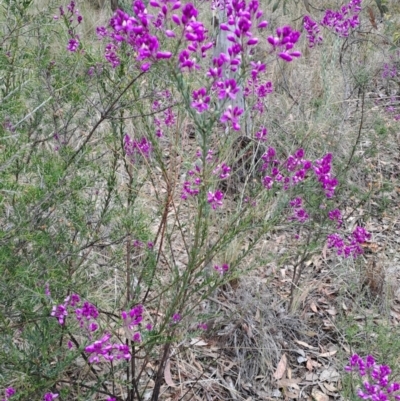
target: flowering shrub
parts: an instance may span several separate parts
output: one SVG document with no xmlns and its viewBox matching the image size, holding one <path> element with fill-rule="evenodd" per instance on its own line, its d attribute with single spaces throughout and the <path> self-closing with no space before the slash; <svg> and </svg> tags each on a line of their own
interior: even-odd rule
<svg viewBox="0 0 400 401">
<path fill-rule="evenodd" d="M 301 56 L 301 52 L 293 50 L 294 45 L 297 43 L 300 37 L 300 32 L 292 30 L 291 26 L 285 26 L 276 30 L 277 37 L 269 36 L 268 41 L 273 47 L 273 49 L 279 51 L 278 56 L 287 62 L 291 62 L 294 56 L 296 58 Z"/>
<path fill-rule="evenodd" d="M 362 0 L 351 0 L 349 3 L 341 7 L 340 11 L 326 10 L 324 15 L 319 24 L 309 16 L 307 14 L 303 19 L 303 24 L 304 28 L 307 32 L 307 38 L 309 42 L 309 47 L 312 48 L 323 42 L 323 38 L 320 33 L 319 25 L 326 28 L 330 29 L 340 37 L 348 37 L 351 30 L 357 28 L 360 24 L 359 15 L 361 11 L 361 4 Z"/>
<path fill-rule="evenodd" d="M 336 193 L 340 183 L 336 177 L 333 154 L 321 148 L 306 154 L 304 142 L 292 151 L 276 146 L 268 120 L 258 121 L 268 109 L 267 98 L 274 95 L 274 83 L 267 79 L 267 60 L 255 61 L 250 56 L 261 41 L 267 42 L 273 62 L 294 64 L 302 56 L 298 49 L 302 34 L 289 26 L 278 27 L 271 36 L 263 32 L 269 26 L 257 0 L 212 3 L 226 13 L 226 20 L 219 25 L 219 33 L 227 34 L 227 50 L 216 54 L 215 42 L 202 19 L 202 10 L 191 2 L 152 0 L 148 2 L 133 0 L 132 11 L 116 10 L 106 26 L 96 27 L 96 46 L 90 46 L 89 34 L 82 27 L 83 18 L 73 1 L 53 19 L 44 13 L 36 16 L 37 38 L 26 37 L 27 43 L 41 42 L 31 53 L 23 51 L 17 64 L 14 52 L 20 44 L 12 26 L 3 42 L 5 51 L 0 58 L 6 75 L 1 90 L 6 112 L 1 111 L 1 182 L 1 258 L 6 266 L 0 305 L 5 305 L 5 342 L 11 350 L 4 379 L 16 384 L 11 366 L 20 366 L 26 386 L 7 387 L 3 395 L 7 401 L 17 395 L 22 399 L 30 391 L 46 401 L 78 394 L 87 399 L 100 396 L 110 401 L 144 399 L 149 363 L 154 365 L 152 401 L 157 401 L 172 343 L 192 331 L 209 329 L 198 306 L 234 273 L 239 273 L 241 263 L 279 222 L 297 229 L 298 249 L 307 256 L 325 242 L 341 256 L 358 256 L 362 251 L 361 244 L 371 237 L 365 229 L 358 226 L 352 234 L 346 234 L 346 217 L 337 207 Z M 337 14 L 328 13 L 322 25 L 344 36 L 358 24 L 359 2 L 353 1 Z M 236 179 L 237 165 L 250 159 L 255 179 L 249 173 L 238 200 L 226 191 L 229 182 Z M 303 19 L 311 47 L 323 41 L 316 22 L 309 17 Z M 239 133 L 258 149 L 260 157 L 249 146 L 233 156 L 231 145 Z M 33 14 L 19 15 L 20 9 L 9 6 L 9 15 L 17 13 L 13 22 L 22 28 L 34 19 Z M 32 63 L 40 89 L 31 94 L 30 79 L 23 75 L 28 61 Z M 88 375 L 79 380 L 71 374 L 78 359 L 87 366 Z M 234 242 L 247 244 L 240 256 L 230 257 L 229 247 Z M 61 37 L 63 53 L 57 54 L 50 45 Z M 199 149 L 192 158 L 189 138 Z M 313 248 L 306 243 L 304 232 L 312 238 Z M 247 119 L 255 123 L 244 134 Z M 248 244 L 248 232 L 255 239 Z"/>
<path fill-rule="evenodd" d="M 359 18 L 359 14 L 361 10 L 361 0 L 351 0 L 349 3 L 341 7 L 340 11 L 327 10 L 320 24 L 335 31 L 339 36 L 344 37 L 348 37 L 350 29 L 356 28 L 360 23 Z"/>
</svg>

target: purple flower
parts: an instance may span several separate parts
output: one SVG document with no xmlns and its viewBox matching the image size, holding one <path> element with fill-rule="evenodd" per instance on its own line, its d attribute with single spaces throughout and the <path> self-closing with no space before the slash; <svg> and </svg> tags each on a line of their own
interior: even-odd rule
<svg viewBox="0 0 400 401">
<path fill-rule="evenodd" d="M 57 398 L 58 398 L 59 395 L 54 393 L 46 393 L 43 398 L 43 401 L 51 401 Z"/>
<path fill-rule="evenodd" d="M 263 127 L 261 127 L 260 130 L 255 133 L 255 139 L 259 140 L 261 142 L 265 142 L 267 139 L 268 132 L 267 128 Z"/>
<path fill-rule="evenodd" d="M 15 395 L 16 391 L 13 387 L 9 387 L 5 389 L 5 397 L 4 401 L 8 401 L 8 399 Z"/>
<path fill-rule="evenodd" d="M 309 41 L 309 47 L 312 48 L 316 45 L 322 43 L 323 39 L 320 35 L 319 36 L 320 30 L 317 23 L 308 16 L 305 16 L 303 20 L 303 25 L 304 27 L 307 32 L 307 38 Z"/>
<path fill-rule="evenodd" d="M 233 108 L 230 104 L 228 107 L 221 117 L 220 120 L 222 123 L 226 123 L 230 122 L 232 124 L 232 128 L 237 131 L 241 130 L 240 129 L 239 120 L 240 115 L 243 113 L 243 110 L 236 106 Z"/>
<path fill-rule="evenodd" d="M 131 357 L 130 351 L 128 346 L 124 344 L 114 344 L 110 342 L 111 334 L 106 333 L 100 340 L 96 341 L 85 348 L 85 352 L 91 354 L 88 360 L 90 364 L 91 363 L 97 363 L 101 362 L 101 358 L 107 361 L 112 361 L 115 359 L 119 360 L 124 359 L 129 360 Z"/>
<path fill-rule="evenodd" d="M 53 306 L 52 310 L 51 315 L 52 316 L 57 318 L 60 325 L 63 325 L 65 321 L 66 316 L 68 316 L 68 313 L 66 305 L 60 304 L 61 305 Z"/>
<path fill-rule="evenodd" d="M 221 275 L 222 275 L 227 272 L 228 272 L 229 268 L 229 265 L 227 264 L 223 264 L 222 266 L 216 265 L 215 264 L 214 269 Z"/>
<path fill-rule="evenodd" d="M 303 208 L 302 207 L 302 199 L 300 198 L 296 198 L 293 200 L 289 202 L 291 203 L 289 203 L 293 210 L 292 211 L 292 216 L 288 218 L 290 219 L 288 220 L 297 220 L 298 222 L 303 223 L 308 220 L 309 216 L 305 209 Z"/>
<path fill-rule="evenodd" d="M 142 315 L 143 313 L 143 306 L 139 304 L 128 312 L 123 311 L 121 314 L 123 321 L 124 319 L 124 323 L 129 329 L 133 329 L 133 328 L 141 323 L 143 319 Z"/>
<path fill-rule="evenodd" d="M 314 171 L 318 178 L 318 181 L 321 183 L 327 197 L 332 198 L 334 194 L 335 189 L 338 184 L 337 178 L 332 177 L 331 170 L 332 154 L 329 153 L 321 159 L 314 161 Z"/>
<path fill-rule="evenodd" d="M 80 298 L 78 294 L 73 293 L 73 294 L 70 295 L 66 297 L 64 301 L 66 305 L 68 305 L 72 307 L 74 307 L 80 302 Z"/>
<path fill-rule="evenodd" d="M 390 367 L 386 365 L 378 365 L 370 354 L 364 359 L 355 354 L 350 357 L 349 365 L 345 366 L 345 370 L 349 372 L 355 372 L 359 374 L 363 381 L 363 385 L 364 389 L 358 389 L 357 394 L 359 398 L 367 400 L 379 401 L 384 400 L 400 400 L 400 394 L 393 394 L 400 390 L 400 384 L 396 382 L 391 383 L 389 377 L 391 373 Z"/>
<path fill-rule="evenodd" d="M 140 155 L 146 158 L 149 158 L 151 153 L 152 149 L 151 143 L 143 136 L 139 141 L 131 139 L 129 135 L 125 133 L 124 140 L 124 149 L 126 154 L 130 159 L 133 164 L 136 160 L 135 155 Z"/>
<path fill-rule="evenodd" d="M 269 43 L 273 46 L 274 50 L 278 50 L 279 57 L 288 62 L 292 61 L 294 57 L 300 57 L 301 53 L 298 51 L 293 51 L 292 49 L 299 39 L 300 35 L 300 32 L 292 30 L 291 26 L 284 26 L 276 29 L 277 37 L 269 36 L 267 39 Z"/>
<path fill-rule="evenodd" d="M 224 82 L 219 82 L 215 85 L 220 88 L 218 97 L 221 101 L 227 97 L 231 98 L 233 101 L 236 97 L 236 95 L 239 91 L 239 87 L 238 87 L 235 79 L 229 79 Z"/>
<path fill-rule="evenodd" d="M 77 38 L 73 38 L 71 39 L 70 39 L 67 46 L 67 50 L 71 52 L 76 52 L 79 46 L 79 40 Z"/>
<path fill-rule="evenodd" d="M 265 176 L 262 181 L 263 186 L 267 189 L 268 189 L 268 190 L 272 188 L 274 181 L 270 176 Z"/>
<path fill-rule="evenodd" d="M 361 0 L 351 0 L 348 4 L 343 6 L 340 11 L 326 10 L 325 14 L 321 21 L 321 25 L 331 29 L 340 37 L 348 37 L 350 30 L 356 28 L 360 23 L 359 18 L 359 14 L 361 10 Z"/>
<path fill-rule="evenodd" d="M 195 91 L 193 91 L 192 95 L 193 101 L 190 106 L 194 108 L 199 112 L 197 113 L 201 113 L 209 109 L 210 97 L 211 96 L 208 96 L 205 88 L 200 88 L 199 90 Z"/>
<path fill-rule="evenodd" d="M 357 243 L 363 243 L 370 239 L 371 238 L 371 234 L 366 231 L 363 227 L 357 226 L 352 235 L 353 236 L 353 240 Z"/>
<path fill-rule="evenodd" d="M 132 338 L 132 340 L 135 342 L 140 343 L 142 339 L 141 338 L 141 334 L 139 332 L 135 332 Z"/>
<path fill-rule="evenodd" d="M 183 184 L 181 199 L 186 200 L 189 196 L 193 197 L 199 194 L 199 191 L 198 187 L 201 183 L 201 178 L 197 178 L 192 181 L 185 181 Z"/>
<path fill-rule="evenodd" d="M 211 206 L 214 210 L 222 206 L 223 202 L 224 195 L 221 191 L 217 190 L 217 191 L 213 193 L 214 192 L 209 191 L 207 197 L 207 201 Z"/>
<path fill-rule="evenodd" d="M 181 315 L 179 313 L 175 313 L 174 315 L 173 313 L 172 319 L 173 323 L 178 323 L 181 319 Z"/>
<path fill-rule="evenodd" d="M 156 59 L 168 59 L 172 57 L 172 53 L 167 51 L 160 51 L 156 53 Z"/>
<path fill-rule="evenodd" d="M 360 244 L 361 244 L 370 238 L 371 235 L 364 228 L 360 227 L 356 227 L 351 236 L 346 241 L 338 234 L 332 234 L 328 236 L 328 248 L 336 248 L 339 256 L 343 255 L 346 258 L 352 255 L 355 259 L 359 255 L 363 253 L 363 249 Z"/>
<path fill-rule="evenodd" d="M 143 246 L 143 244 L 140 240 L 136 239 L 135 239 L 132 244 L 135 248 L 142 248 Z"/>
<path fill-rule="evenodd" d="M 221 179 L 225 179 L 228 178 L 230 174 L 231 168 L 224 163 L 221 164 L 223 165 L 219 165 L 213 170 L 213 174 L 215 175 L 219 175 L 220 180 Z"/>
<path fill-rule="evenodd" d="M 298 197 L 298 198 L 293 199 L 295 200 L 290 201 L 290 206 L 294 208 L 300 208 L 302 204 L 302 199 Z"/>
<path fill-rule="evenodd" d="M 392 78 L 396 77 L 397 73 L 397 69 L 395 64 L 390 65 L 386 63 L 385 62 L 384 67 L 382 73 L 382 78 L 385 79 Z"/>
<path fill-rule="evenodd" d="M 88 320 L 95 319 L 98 317 L 99 313 L 96 307 L 92 304 L 86 301 L 85 301 L 82 307 L 83 308 L 76 308 L 75 311 L 76 317 L 78 321 L 80 321 L 84 319 Z"/>
<path fill-rule="evenodd" d="M 170 127 L 174 125 L 175 123 L 175 116 L 173 112 L 172 108 L 169 107 L 164 113 L 165 114 L 164 123 L 165 125 Z"/>
<path fill-rule="evenodd" d="M 120 66 L 120 60 L 116 53 L 116 51 L 118 48 L 115 44 L 111 43 L 110 43 L 106 46 L 105 51 L 105 57 L 108 62 L 112 65 L 112 68 L 116 68 L 119 64 Z"/>
<path fill-rule="evenodd" d="M 70 13 L 73 13 L 75 6 L 75 2 L 72 0 L 71 1 L 67 7 L 68 11 L 70 11 Z"/>
<path fill-rule="evenodd" d="M 330 220 L 338 222 L 337 223 L 337 228 L 340 228 L 343 222 L 341 213 L 339 209 L 335 209 L 333 210 L 328 212 L 328 216 Z"/>
</svg>

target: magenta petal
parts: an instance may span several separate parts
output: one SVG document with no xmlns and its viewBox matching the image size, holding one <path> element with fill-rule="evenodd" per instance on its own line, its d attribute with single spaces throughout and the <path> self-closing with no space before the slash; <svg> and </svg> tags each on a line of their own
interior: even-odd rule
<svg viewBox="0 0 400 401">
<path fill-rule="evenodd" d="M 256 38 L 251 38 L 247 43 L 247 45 L 251 45 L 249 46 L 256 45 L 258 43 L 258 39 Z"/>
<path fill-rule="evenodd" d="M 294 59 L 288 54 L 283 52 L 281 53 L 279 53 L 279 57 L 288 62 L 290 62 Z"/>
<path fill-rule="evenodd" d="M 172 54 L 171 52 L 163 51 L 159 52 L 157 52 L 156 57 L 158 59 L 167 59 L 171 58 Z"/>
<path fill-rule="evenodd" d="M 260 22 L 257 27 L 257 28 L 262 29 L 260 28 L 264 28 L 268 26 L 268 22 L 264 20 L 265 21 Z"/>
</svg>

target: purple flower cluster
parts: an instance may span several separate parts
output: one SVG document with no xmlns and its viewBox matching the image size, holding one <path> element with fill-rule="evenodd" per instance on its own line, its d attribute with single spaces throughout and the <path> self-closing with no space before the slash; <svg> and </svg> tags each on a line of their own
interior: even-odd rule
<svg viewBox="0 0 400 401">
<path fill-rule="evenodd" d="M 151 20 L 155 18 L 152 14 L 148 13 L 144 3 L 140 0 L 135 0 L 132 5 L 134 17 L 119 9 L 115 12 L 109 23 L 110 28 L 109 32 L 105 27 L 97 27 L 97 36 L 101 38 L 109 37 L 112 41 L 106 46 L 105 57 L 111 64 L 113 68 L 117 67 L 120 63 L 120 59 L 117 53 L 120 47 L 123 42 L 130 46 L 142 71 L 147 71 L 156 60 L 167 59 L 171 58 L 172 54 L 171 52 L 160 50 L 160 44 L 158 38 L 151 33 Z M 180 7 L 179 1 L 175 1 L 173 7 Z M 168 11 L 168 7 L 164 5 L 165 17 Z M 152 2 L 153 6 L 156 3 Z"/>
<path fill-rule="evenodd" d="M 198 195 L 200 190 L 199 189 L 201 182 L 202 184 L 202 179 L 200 178 L 201 168 L 197 165 L 196 165 L 193 170 L 189 170 L 188 173 L 190 179 L 185 181 L 183 184 L 183 186 L 181 195 L 181 199 L 186 200 L 189 196 L 193 197 Z"/>
<path fill-rule="evenodd" d="M 62 6 L 59 7 L 60 15 L 64 20 L 68 28 L 68 33 L 70 37 L 67 47 L 67 50 L 71 52 L 76 52 L 78 49 L 80 44 L 78 35 L 74 33 L 73 23 L 76 16 L 77 26 L 82 22 L 83 18 L 76 6 L 75 0 L 71 0 L 67 7 L 67 13 Z M 59 19 L 58 16 L 54 16 L 55 21 Z"/>
<path fill-rule="evenodd" d="M 53 138 L 56 143 L 54 149 L 56 152 L 60 150 L 60 148 L 66 145 L 67 145 L 67 141 L 65 139 L 61 138 L 60 134 L 56 132 L 55 134 L 54 132 Z"/>
<path fill-rule="evenodd" d="M 132 357 L 128 345 L 122 344 L 116 344 L 110 342 L 111 334 L 107 333 L 100 339 L 96 341 L 85 348 L 85 352 L 91 354 L 88 360 L 90 364 L 91 363 L 98 363 L 102 362 L 101 357 L 106 361 L 120 360 L 123 359 L 128 360 Z"/>
<path fill-rule="evenodd" d="M 289 217 L 289 220 L 294 220 L 303 223 L 309 219 L 309 216 L 305 209 L 302 206 L 302 202 L 303 202 L 301 198 L 297 197 L 289 203 L 292 209 L 292 216 Z"/>
<path fill-rule="evenodd" d="M 49 392 L 50 393 L 46 393 L 43 398 L 43 401 L 51 401 L 57 398 L 58 398 L 59 394 L 57 394 Z"/>
<path fill-rule="evenodd" d="M 379 98 L 379 97 L 375 99 L 375 104 L 384 108 L 385 112 L 393 116 L 394 121 L 399 121 L 400 119 L 399 109 L 400 101 L 400 96 L 396 95 L 392 95 L 389 100 L 388 102 L 386 98 Z"/>
<path fill-rule="evenodd" d="M 359 16 L 361 9 L 361 0 L 352 0 L 341 8 L 340 11 L 326 10 L 324 15 L 319 24 L 334 31 L 339 37 L 347 37 L 351 29 L 358 27 L 360 23 Z M 323 41 L 318 24 L 318 23 L 308 16 L 304 16 L 303 23 L 304 28 L 307 32 L 307 38 L 309 41 L 309 47 L 312 48 Z"/>
<path fill-rule="evenodd" d="M 341 211 L 339 209 L 335 209 L 328 212 L 328 216 L 330 220 L 337 222 L 337 228 L 339 228 L 342 226 L 343 222 Z"/>
<path fill-rule="evenodd" d="M 68 307 L 74 307 L 80 302 L 80 298 L 78 294 L 73 294 L 71 295 L 66 297 L 63 304 L 55 305 L 54 305 L 52 309 L 51 316 L 55 317 L 57 318 L 60 325 L 64 325 L 65 321 L 65 319 L 68 315 Z"/>
<path fill-rule="evenodd" d="M 82 305 L 80 308 L 78 304 L 81 302 L 80 296 L 76 294 L 72 294 L 65 299 L 63 304 L 55 305 L 52 310 L 51 315 L 52 316 L 57 318 L 60 325 L 65 325 L 65 319 L 68 315 L 68 308 L 74 308 L 76 318 L 80 326 L 91 337 L 91 333 L 95 332 L 99 328 L 96 320 L 99 314 L 97 308 L 93 305 L 86 301 Z"/>
<path fill-rule="evenodd" d="M 363 389 L 358 389 L 357 394 L 360 399 L 376 401 L 385 401 L 400 400 L 400 383 L 394 382 L 390 382 L 389 377 L 391 373 L 390 367 L 386 365 L 379 365 L 371 355 L 369 355 L 364 359 L 356 354 L 351 356 L 349 363 L 344 369 L 348 372 L 357 372 L 363 380 Z"/>
<path fill-rule="evenodd" d="M 309 42 L 309 47 L 312 48 L 316 45 L 322 43 L 323 39 L 321 35 L 320 34 L 320 30 L 317 22 L 312 19 L 311 17 L 307 16 L 305 16 L 303 20 L 303 24 L 304 28 L 307 32 L 307 38 Z"/>
<path fill-rule="evenodd" d="M 149 158 L 151 153 L 152 149 L 151 143 L 144 137 L 137 141 L 130 138 L 129 134 L 125 134 L 124 139 L 124 147 L 125 153 L 132 163 L 134 164 L 136 160 L 135 157 L 138 154 L 146 158 Z"/>
<path fill-rule="evenodd" d="M 210 97 L 207 93 L 206 89 L 204 88 L 200 88 L 199 90 L 195 91 L 192 92 L 192 96 L 193 100 L 190 106 L 196 109 L 198 113 L 202 113 L 207 110 L 209 109 Z"/>
<path fill-rule="evenodd" d="M 122 359 L 129 360 L 131 357 L 129 346 L 124 344 L 114 343 L 110 342 L 111 334 L 105 333 L 103 337 L 84 348 L 86 352 L 92 355 L 88 358 L 90 363 L 97 363 L 102 362 L 102 358 L 106 361 L 120 360 Z M 124 311 L 121 312 L 121 316 L 124 323 L 124 326 L 127 331 L 132 337 L 132 341 L 137 342 L 141 342 L 141 332 L 134 332 L 135 328 L 143 321 L 143 305 L 137 305 L 128 312 Z"/>
<path fill-rule="evenodd" d="M 162 118 L 154 117 L 154 124 L 156 127 L 155 135 L 159 138 L 164 136 L 164 130 L 168 130 L 168 128 L 173 127 L 176 121 L 176 117 L 173 111 L 172 107 L 167 107 L 171 105 L 171 101 L 172 95 L 167 89 L 159 94 L 163 99 L 162 101 L 158 100 L 155 100 L 152 105 L 153 110 L 157 110 L 162 107 L 166 108 L 164 111 Z"/>
<path fill-rule="evenodd" d="M 142 322 L 143 318 L 142 313 L 143 315 L 143 306 L 141 305 L 137 305 L 136 307 L 132 308 L 129 312 L 123 311 L 121 314 L 122 318 L 124 322 L 124 325 L 128 332 L 132 334 L 132 339 L 136 342 L 140 342 L 141 340 L 141 336 L 139 332 L 133 333 L 133 330 L 134 332 L 136 326 L 137 326 Z"/>
<path fill-rule="evenodd" d="M 332 234 L 328 236 L 328 248 L 337 248 L 337 253 L 339 256 L 342 255 L 346 258 L 352 255 L 355 259 L 359 255 L 363 253 L 363 249 L 360 244 L 365 242 L 371 238 L 371 234 L 367 232 L 364 228 L 357 226 L 348 240 L 344 240 L 340 234 Z"/>
<path fill-rule="evenodd" d="M 217 165 L 217 167 L 213 170 L 213 174 L 216 175 L 218 175 L 219 179 L 225 179 L 229 177 L 231 170 L 231 168 L 227 165 L 224 163 Z"/>
<path fill-rule="evenodd" d="M 238 70 L 242 62 L 242 55 L 250 53 L 250 49 L 257 45 L 259 40 L 252 32 L 253 28 L 259 29 L 264 28 L 268 25 L 267 21 L 262 20 L 263 13 L 259 8 L 259 2 L 256 0 L 250 0 L 247 5 L 245 1 L 232 0 L 218 6 L 226 9 L 227 21 L 219 25 L 220 29 L 226 32 L 228 41 L 231 43 L 226 52 L 227 53 L 221 53 L 213 59 L 213 65 L 208 71 L 207 76 L 213 79 L 213 89 L 217 92 L 219 100 L 231 99 L 235 99 L 240 90 L 239 86 L 236 80 L 232 78 L 228 79 L 223 79 L 223 71 L 228 70 L 234 73 Z M 258 102 L 271 91 L 271 87 L 270 83 L 260 85 L 257 79 L 259 73 L 263 72 L 266 68 L 265 64 L 251 62 L 251 79 L 245 89 L 245 95 L 247 96 L 251 93 L 258 96 Z M 231 126 L 236 131 L 240 130 L 239 120 L 244 111 L 242 108 L 228 104 L 220 119 L 223 124 Z"/>
<path fill-rule="evenodd" d="M 254 136 L 256 140 L 260 141 L 261 142 L 265 142 L 267 140 L 268 132 L 267 128 L 263 127 L 260 127 L 259 131 L 256 132 Z"/>
<path fill-rule="evenodd" d="M 0 401 L 7 401 L 16 394 L 16 390 L 12 387 L 9 387 L 5 389 L 5 398 L 4 398 Z"/>
<path fill-rule="evenodd" d="M 327 197 L 332 198 L 335 190 L 338 184 L 338 180 L 332 176 L 331 172 L 332 154 L 328 153 L 322 158 L 314 162 L 314 171 L 318 178 L 318 180 L 321 184 L 324 190 Z"/>
<path fill-rule="evenodd" d="M 236 98 L 236 95 L 239 91 L 240 89 L 237 84 L 235 79 L 228 79 L 224 81 L 219 81 L 215 83 L 215 87 L 218 88 L 219 93 L 218 94 L 218 99 L 220 100 L 224 100 L 225 98 L 229 98 L 233 100 L 237 99 Z"/>
<path fill-rule="evenodd" d="M 172 317 L 172 322 L 173 324 L 177 324 L 180 320 L 181 321 L 182 318 L 180 314 L 178 313 L 174 313 Z"/>
<path fill-rule="evenodd" d="M 182 26 L 183 30 L 183 35 L 187 43 L 187 47 L 179 52 L 178 56 L 179 66 L 181 70 L 187 69 L 191 70 L 200 68 L 196 61 L 198 57 L 204 58 L 208 50 L 212 48 L 213 44 L 208 41 L 207 31 L 202 22 L 197 21 L 198 11 L 192 3 L 188 3 L 181 9 L 181 17 L 174 13 L 171 18 L 174 23 L 179 26 Z M 180 2 L 172 0 L 174 4 L 179 4 L 180 8 Z"/>
<path fill-rule="evenodd" d="M 194 197 L 198 195 L 200 191 L 200 186 L 202 182 L 201 174 L 202 170 L 200 166 L 196 164 L 193 170 L 189 170 L 188 174 L 190 178 L 184 182 L 181 195 L 181 199 L 186 200 L 190 197 Z M 218 190 L 214 192 L 209 191 L 207 195 L 207 201 L 213 209 L 217 209 L 218 207 L 222 206 L 223 202 L 224 194 Z M 213 170 L 213 174 L 219 176 L 217 177 L 221 180 L 228 178 L 230 174 L 231 169 L 226 163 L 222 163 L 217 165 Z M 209 150 L 204 160 L 208 163 L 213 162 L 213 151 Z M 198 151 L 196 154 L 197 157 L 202 158 L 202 152 Z"/>
<path fill-rule="evenodd" d="M 383 67 L 382 76 L 383 79 L 387 79 L 394 78 L 397 76 L 397 68 L 395 64 L 393 63 L 394 64 L 385 63 Z"/>
<path fill-rule="evenodd" d="M 221 122 L 225 124 L 230 123 L 235 131 L 240 131 L 239 118 L 242 114 L 244 110 L 236 106 L 234 107 L 230 104 L 222 115 L 220 119 Z"/>
<path fill-rule="evenodd" d="M 16 394 L 16 390 L 12 387 L 9 387 L 5 389 L 5 398 L 4 398 L 0 401 L 7 401 Z M 51 401 L 57 398 L 58 398 L 59 394 L 57 394 L 49 392 L 50 393 L 46 393 L 43 397 L 43 401 Z"/>
<path fill-rule="evenodd" d="M 75 311 L 76 318 L 79 323 L 81 328 L 85 329 L 85 330 L 90 333 L 94 332 L 98 329 L 98 325 L 96 321 L 99 314 L 97 308 L 93 305 L 86 301 L 85 301 L 81 308 L 76 308 Z"/>
<path fill-rule="evenodd" d="M 276 159 L 276 152 L 273 147 L 269 147 L 262 157 L 263 163 L 261 170 L 270 172 L 264 177 L 262 182 L 265 188 L 271 189 L 274 183 L 282 184 L 284 190 L 288 190 L 289 188 L 298 184 L 306 178 L 307 171 L 312 168 L 312 162 L 308 160 L 304 159 L 304 150 L 302 149 L 297 150 L 294 154 L 289 156 L 285 162 L 281 162 Z"/>
<path fill-rule="evenodd" d="M 219 273 L 221 275 L 222 275 L 228 272 L 229 270 L 229 265 L 225 263 L 225 264 L 220 265 L 222 266 L 216 265 L 214 267 L 215 271 Z"/>
<path fill-rule="evenodd" d="M 144 247 L 144 243 L 141 241 L 137 239 L 133 241 L 132 244 L 135 248 L 142 248 Z M 147 244 L 147 248 L 148 250 L 152 250 L 154 246 L 154 243 L 152 241 L 148 241 Z"/>
<path fill-rule="evenodd" d="M 210 191 L 209 190 L 207 197 L 207 201 L 211 206 L 214 210 L 222 206 L 223 202 L 224 194 L 220 191 L 218 190 L 214 192 Z"/>
<path fill-rule="evenodd" d="M 198 11 L 192 3 L 188 3 L 182 6 L 180 0 L 151 0 L 149 5 L 158 10 L 158 15 L 153 15 L 147 11 L 142 0 L 134 0 L 133 5 L 134 16 L 132 16 L 120 10 L 116 11 L 110 22 L 110 30 L 98 26 L 97 31 L 99 38 L 111 37 L 111 42 L 107 44 L 105 51 L 106 58 L 114 68 L 120 64 L 118 53 L 123 41 L 131 47 L 142 70 L 147 71 L 153 62 L 160 59 L 167 59 L 172 57 L 172 53 L 167 51 L 160 51 L 159 41 L 156 35 L 152 33 L 153 26 L 159 32 L 163 32 L 167 38 L 179 38 L 185 47 L 177 52 L 177 62 L 180 70 L 196 70 L 201 68 L 197 60 L 206 56 L 207 51 L 213 47 L 213 43 L 208 39 L 207 32 L 202 22 L 198 21 Z M 242 62 L 242 55 L 247 54 L 249 49 L 257 45 L 259 39 L 252 34 L 252 28 L 261 29 L 268 25 L 267 21 L 261 19 L 263 13 L 259 8 L 258 0 L 243 1 L 231 0 L 223 5 L 227 14 L 227 22 L 220 24 L 220 29 L 227 32 L 227 38 L 231 44 L 227 50 L 213 59 L 212 66 L 208 71 L 207 76 L 212 79 L 211 92 L 204 87 L 193 91 L 191 105 L 199 114 L 209 110 L 211 95 L 215 94 L 219 100 L 235 99 L 240 90 L 237 81 L 231 76 L 228 80 L 222 72 L 227 69 L 233 72 L 237 72 Z M 265 64 L 251 62 L 251 79 L 245 94 L 253 93 L 257 98 L 257 103 L 254 109 L 261 112 L 264 108 L 261 99 L 272 91 L 272 86 L 271 82 L 260 84 L 257 79 L 258 74 L 266 70 Z M 291 50 L 300 34 L 289 27 L 278 28 L 278 42 L 273 40 L 274 46 L 282 49 L 280 56 L 287 61 L 291 61 L 292 57 L 298 57 L 300 53 Z M 239 120 L 244 110 L 238 106 L 228 105 L 220 118 L 221 123 L 231 126 L 236 131 L 240 130 Z M 178 27 L 181 31 L 180 35 L 175 31 Z M 161 137 L 161 127 L 157 127 Z"/>
<path fill-rule="evenodd" d="M 227 17 L 226 23 L 220 24 L 220 29 L 227 32 L 227 39 L 233 44 L 227 49 L 228 54 L 221 53 L 219 58 L 214 60 L 214 66 L 221 68 L 223 64 L 226 64 L 232 72 L 236 72 L 241 64 L 242 58 L 242 54 L 246 54 L 250 48 L 258 44 L 259 39 L 255 37 L 251 31 L 254 26 L 259 29 L 264 28 L 269 24 L 265 20 L 261 20 L 263 13 L 259 8 L 259 2 L 256 0 L 250 0 L 248 4 L 244 1 L 236 0 L 226 1 L 225 6 Z"/>
<path fill-rule="evenodd" d="M 264 107 L 262 101 L 267 95 L 273 92 L 273 87 L 272 82 L 268 81 L 263 83 L 260 80 L 259 74 L 264 72 L 267 66 L 259 61 L 257 62 L 250 62 L 251 68 L 252 68 L 250 77 L 244 90 L 244 96 L 247 97 L 251 96 L 255 97 L 256 101 L 255 105 L 253 106 L 253 110 L 258 110 L 261 114 L 264 110 Z"/>
<path fill-rule="evenodd" d="M 321 25 L 333 30 L 341 37 L 348 37 L 350 30 L 355 28 L 360 25 L 359 15 L 361 8 L 361 0 L 351 0 L 349 3 L 341 7 L 340 11 L 326 10 L 325 14 L 321 21 Z"/>
<path fill-rule="evenodd" d="M 290 26 L 278 27 L 276 31 L 277 36 L 269 36 L 267 39 L 269 43 L 273 46 L 273 49 L 279 51 L 278 56 L 287 62 L 291 62 L 294 57 L 300 57 L 302 52 L 293 50 L 294 45 L 297 43 L 300 37 L 300 32 L 293 30 Z"/>
</svg>

